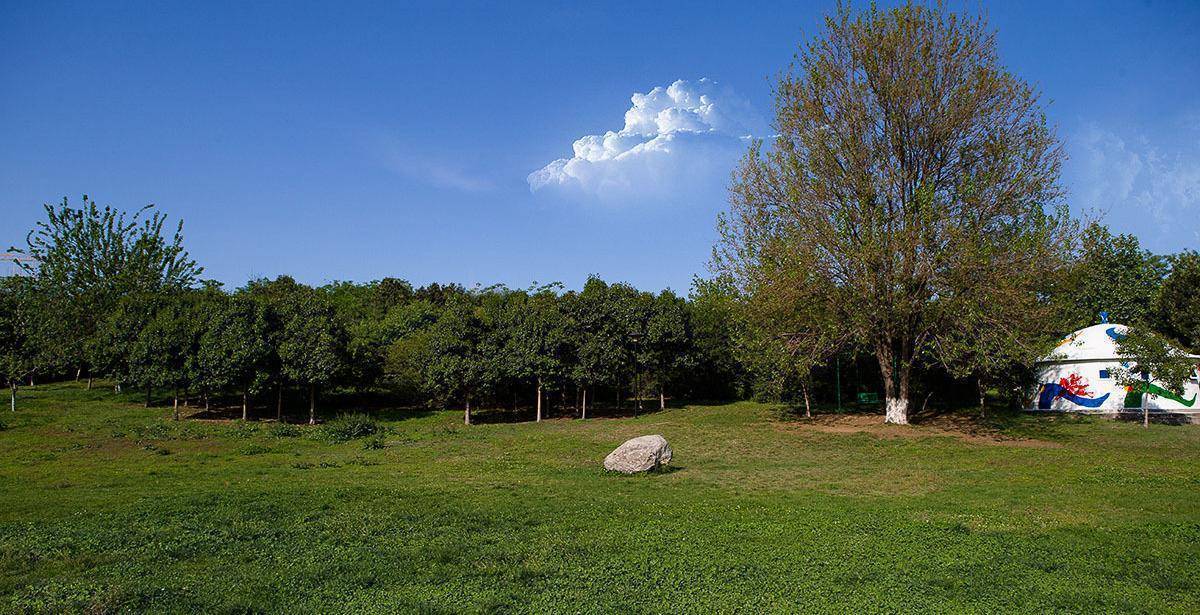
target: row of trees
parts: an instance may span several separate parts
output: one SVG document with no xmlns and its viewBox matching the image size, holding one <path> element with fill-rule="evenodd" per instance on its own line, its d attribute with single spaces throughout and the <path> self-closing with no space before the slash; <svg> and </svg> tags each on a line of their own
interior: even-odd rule
<svg viewBox="0 0 1200 615">
<path fill-rule="evenodd" d="M 182 248 L 181 225 L 172 237 L 163 235 L 164 216 L 150 208 L 128 215 L 85 199 L 81 209 L 66 203 L 46 207 L 47 218 L 30 235 L 26 252 L 36 260 L 26 276 L 7 278 L 0 287 L 5 374 L 15 397 L 18 385 L 35 377 L 108 377 L 119 388 L 144 389 L 149 405 L 152 391 L 169 391 L 178 418 L 180 399 L 235 396 L 247 416 L 252 399 L 272 395 L 277 416 L 282 416 L 285 389 L 300 389 L 308 396 L 309 422 L 315 421 L 318 392 L 336 387 L 364 390 L 385 388 L 413 403 L 462 404 L 469 424 L 472 405 L 532 405 L 539 421 L 552 396 L 584 418 L 600 393 L 620 404 L 625 392 L 632 392 L 639 407 L 644 393 L 654 390 L 662 407 L 669 393 L 728 397 L 739 383 L 735 365 L 728 359 L 732 339 L 726 305 L 717 297 L 700 293 L 691 302 L 668 291 L 654 294 L 591 277 L 579 292 L 566 292 L 557 284 L 522 290 L 431 285 L 417 289 L 394 277 L 366 284 L 340 282 L 313 289 L 286 277 L 254 281 L 232 293 L 199 278 L 203 271 Z"/>
</svg>

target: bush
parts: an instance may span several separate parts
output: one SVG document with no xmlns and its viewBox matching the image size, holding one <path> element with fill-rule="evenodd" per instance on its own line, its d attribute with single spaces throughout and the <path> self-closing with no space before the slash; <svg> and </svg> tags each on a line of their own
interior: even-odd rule
<svg viewBox="0 0 1200 615">
<path fill-rule="evenodd" d="M 287 423 L 278 423 L 269 429 L 269 436 L 276 438 L 289 438 L 301 436 L 302 431 L 300 427 Z"/>
<path fill-rule="evenodd" d="M 364 450 L 379 450 L 385 448 L 385 443 L 383 437 L 377 435 L 369 439 L 364 442 L 363 445 Z"/>
<path fill-rule="evenodd" d="M 325 425 L 323 431 L 326 438 L 331 441 L 343 441 L 375 435 L 381 431 L 381 427 L 375 417 L 362 413 L 341 414 Z"/>
</svg>

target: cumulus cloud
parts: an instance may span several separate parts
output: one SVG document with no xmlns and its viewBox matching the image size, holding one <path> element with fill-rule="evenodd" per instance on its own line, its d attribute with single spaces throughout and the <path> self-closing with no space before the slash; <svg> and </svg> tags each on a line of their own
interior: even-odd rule
<svg viewBox="0 0 1200 615">
<path fill-rule="evenodd" d="M 661 200 L 683 201 L 701 194 L 714 194 L 723 198 L 723 188 L 738 157 L 743 153 L 750 138 L 766 134 L 766 124 L 746 100 L 729 88 L 706 78 L 696 81 L 679 80 L 666 87 L 656 87 L 645 93 L 634 93 L 621 130 L 583 136 L 573 143 L 573 156 L 555 160 L 528 175 L 527 181 L 531 191 L 592 198 L 604 202 L 639 202 Z"/>
<path fill-rule="evenodd" d="M 1177 249 L 1200 239 L 1194 220 L 1200 217 L 1200 146 L 1165 147 L 1151 142 L 1140 134 L 1122 134 L 1089 124 L 1079 132 L 1071 149 L 1076 201 L 1083 206 L 1106 211 L 1119 230 L 1133 231 L 1144 238 L 1154 240 L 1165 249 Z M 1200 138 L 1200 126 L 1188 126 L 1184 128 Z M 1184 139 L 1183 143 L 1197 143 L 1200 139 Z"/>
</svg>

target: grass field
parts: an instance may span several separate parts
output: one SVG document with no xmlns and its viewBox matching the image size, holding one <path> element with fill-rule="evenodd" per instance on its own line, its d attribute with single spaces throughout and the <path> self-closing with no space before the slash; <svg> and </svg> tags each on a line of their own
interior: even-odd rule
<svg viewBox="0 0 1200 615">
<path fill-rule="evenodd" d="M 1003 416 L 983 424 L 955 416 L 908 428 L 877 426 L 877 417 L 823 416 L 808 422 L 756 403 L 676 408 L 632 418 L 462 425 L 459 412 L 387 412 L 383 437 L 335 441 L 323 427 L 281 427 L 271 422 L 167 421 L 168 409 L 142 409 L 133 398 L 63 384 L 24 390 L 18 413 L 0 413 L 0 610 L 16 612 L 611 612 L 1124 611 L 1200 613 L 1200 428 L 1133 424 L 1068 417 Z M 676 452 L 672 470 L 649 476 L 613 476 L 599 468 L 603 456 L 627 437 L 663 433 Z"/>
</svg>

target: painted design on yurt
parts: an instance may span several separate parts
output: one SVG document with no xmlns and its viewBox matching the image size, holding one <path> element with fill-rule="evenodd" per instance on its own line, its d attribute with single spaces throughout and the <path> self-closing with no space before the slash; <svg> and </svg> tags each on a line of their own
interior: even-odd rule
<svg viewBox="0 0 1200 615">
<path fill-rule="evenodd" d="M 1038 408 L 1044 410 L 1051 409 L 1055 400 L 1061 398 L 1080 406 L 1090 408 L 1100 408 L 1111 395 L 1107 393 L 1100 397 L 1090 397 L 1091 393 L 1088 389 L 1088 381 L 1076 373 L 1072 373 L 1067 377 L 1060 379 L 1058 383 L 1047 383 L 1043 384 L 1039 395 Z"/>
<path fill-rule="evenodd" d="M 1074 332 L 1064 337 L 1051 353 L 1035 364 L 1039 386 L 1032 392 L 1028 407 L 1032 410 L 1106 413 L 1145 408 L 1154 411 L 1200 411 L 1196 403 L 1200 386 L 1200 378 L 1195 374 L 1181 391 L 1172 391 L 1150 377 L 1138 386 L 1128 388 L 1117 384 L 1114 373 L 1120 368 L 1136 368 L 1136 362 L 1120 355 L 1118 344 L 1128 331 L 1126 326 L 1107 322 L 1105 318 L 1101 323 Z"/>
<path fill-rule="evenodd" d="M 1124 402 L 1124 408 L 1141 408 L 1143 394 L 1147 394 L 1159 396 L 1176 402 L 1188 408 L 1192 407 L 1197 399 L 1194 393 L 1191 399 L 1186 399 L 1181 396 L 1151 382 L 1147 382 L 1137 387 L 1126 387 L 1127 392 Z"/>
</svg>

